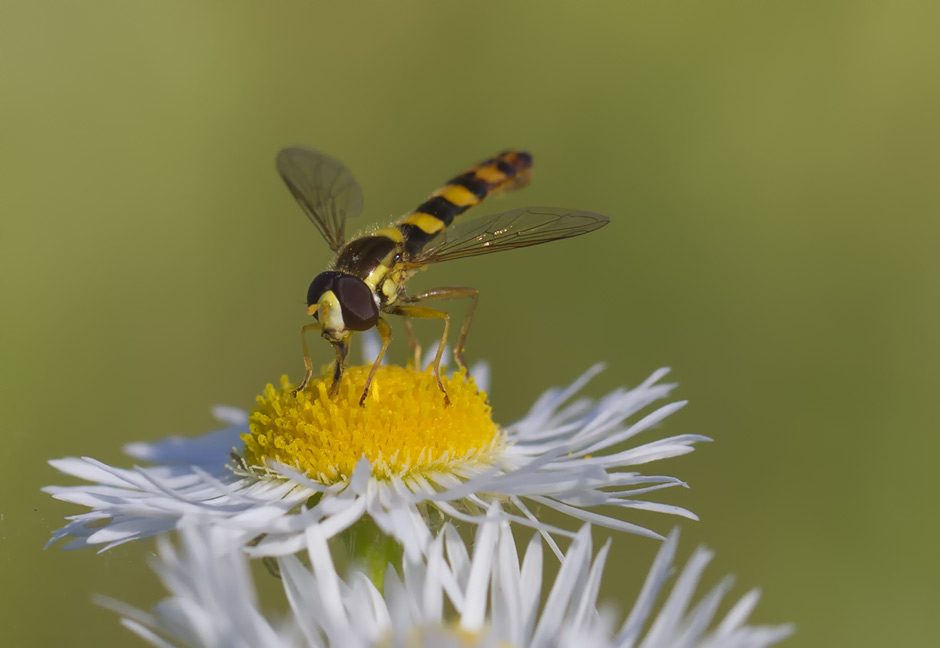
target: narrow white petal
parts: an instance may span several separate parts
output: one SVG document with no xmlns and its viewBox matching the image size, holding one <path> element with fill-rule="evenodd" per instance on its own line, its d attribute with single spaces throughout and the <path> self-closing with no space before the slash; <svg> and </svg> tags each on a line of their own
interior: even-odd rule
<svg viewBox="0 0 940 648">
<path fill-rule="evenodd" d="M 595 453 L 629 439 L 637 434 L 650 428 L 659 423 L 672 414 L 684 407 L 689 401 L 679 401 L 661 407 L 620 432 L 605 435 L 603 440 L 597 442 L 578 451 L 574 456 L 582 456 Z"/>
<path fill-rule="evenodd" d="M 166 641 L 150 629 L 133 620 L 125 618 L 121 620 L 121 624 L 145 641 L 158 648 L 179 648 Z"/>
<path fill-rule="evenodd" d="M 456 530 L 452 525 L 448 524 L 443 531 L 447 551 L 448 561 L 455 576 L 460 584 L 465 584 L 469 577 L 470 569 L 470 558 L 465 545 L 463 541 Z"/>
<path fill-rule="evenodd" d="M 755 608 L 760 598 L 760 591 L 757 589 L 752 589 L 733 606 L 716 629 L 715 636 L 727 636 L 746 623 L 747 619 Z"/>
<path fill-rule="evenodd" d="M 640 526 L 611 517 L 566 505 L 548 498 L 532 497 L 532 500 L 586 522 L 612 529 L 636 534 L 660 540 L 665 539 L 660 534 Z"/>
<path fill-rule="evenodd" d="M 583 576 L 590 550 L 590 528 L 586 525 L 577 535 L 566 555 L 551 590 L 530 643 L 532 647 L 550 646 L 564 620 L 569 601 Z"/>
<path fill-rule="evenodd" d="M 470 376 L 472 376 L 478 388 L 482 391 L 489 392 L 491 383 L 491 369 L 489 363 L 485 361 L 479 361 L 470 367 L 469 372 Z"/>
<path fill-rule="evenodd" d="M 570 620 L 571 630 L 575 635 L 586 632 L 596 613 L 597 598 L 600 586 L 604 568 L 612 540 L 608 539 L 595 557 L 586 581 L 583 591 L 580 595 L 580 600 L 575 601 L 577 607 Z"/>
<path fill-rule="evenodd" d="M 615 642 L 617 646 L 624 648 L 630 648 L 634 646 L 646 624 L 664 583 L 668 578 L 678 545 L 679 534 L 678 530 L 674 530 L 660 549 L 648 574 L 637 600 L 622 627 Z"/>
<path fill-rule="evenodd" d="M 531 540 L 526 551 L 520 574 L 521 620 L 524 625 L 523 630 L 523 636 L 528 638 L 534 630 L 539 603 L 541 598 L 543 562 L 542 544 L 536 534 Z"/>
<path fill-rule="evenodd" d="M 340 582 L 333 565 L 326 539 L 316 527 L 306 529 L 306 542 L 308 554 L 319 588 L 319 595 L 320 603 L 330 620 L 330 625 L 327 629 L 333 640 L 352 635 L 342 604 Z"/>
<path fill-rule="evenodd" d="M 472 632 L 478 631 L 484 625 L 487 602 L 487 589 L 490 579 L 490 570 L 499 527 L 495 513 L 497 509 L 495 505 L 487 517 L 487 521 L 479 526 L 474 546 L 474 550 L 465 593 L 465 604 L 461 615 L 460 628 Z"/>
<path fill-rule="evenodd" d="M 645 648 L 654 646 L 667 645 L 672 634 L 680 626 L 680 622 L 691 599 L 702 573 L 712 557 L 711 553 L 699 547 L 693 554 L 686 565 L 643 641 L 641 645 Z"/>
<path fill-rule="evenodd" d="M 675 634 L 680 636 L 682 642 L 691 645 L 699 643 L 707 629 L 711 624 L 717 609 L 724 596 L 733 584 L 733 577 L 727 576 L 717 586 L 710 591 L 686 614 L 681 627 L 681 633 L 674 631 Z"/>
<path fill-rule="evenodd" d="M 522 645 L 524 626 L 523 598 L 521 588 L 521 578 L 519 562 L 514 539 L 508 524 L 501 527 L 497 547 L 497 558 L 493 575 L 492 592 L 492 615 L 491 623 L 499 636 L 506 638 L 511 645 Z"/>
<path fill-rule="evenodd" d="M 422 613 L 424 619 L 433 622 L 442 622 L 444 603 L 442 594 L 445 587 L 445 579 L 446 565 L 443 554 L 444 548 L 444 538 L 441 534 L 431 545 L 427 557 L 427 571 L 421 594 L 423 606 Z"/>
</svg>

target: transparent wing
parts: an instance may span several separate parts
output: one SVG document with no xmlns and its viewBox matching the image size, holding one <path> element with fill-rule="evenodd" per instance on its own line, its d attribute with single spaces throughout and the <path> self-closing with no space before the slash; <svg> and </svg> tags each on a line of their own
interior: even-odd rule
<svg viewBox="0 0 940 648">
<path fill-rule="evenodd" d="M 547 207 L 527 207 L 460 223 L 446 230 L 442 236 L 430 242 L 429 246 L 408 261 L 417 265 L 451 260 L 536 245 L 588 233 L 609 223 L 609 217 L 584 211 Z"/>
<path fill-rule="evenodd" d="M 312 149 L 299 147 L 288 147 L 279 152 L 276 163 L 278 171 L 302 209 L 334 251 L 338 251 L 345 243 L 345 221 L 347 217 L 355 217 L 361 213 L 363 205 L 361 188 L 349 170 L 338 160 Z"/>
</svg>

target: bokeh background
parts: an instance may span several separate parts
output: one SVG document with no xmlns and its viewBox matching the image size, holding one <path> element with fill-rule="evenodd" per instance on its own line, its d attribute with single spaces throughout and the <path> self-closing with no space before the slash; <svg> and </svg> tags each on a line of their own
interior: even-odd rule
<svg viewBox="0 0 940 648">
<path fill-rule="evenodd" d="M 936 489 L 940 234 L 938 222 L 940 15 L 937 3 L 853 0 L 572 3 L 568 2 L 28 2 L 0 3 L 0 395 L 3 459 L 0 481 L 0 624 L 5 646 L 136 645 L 114 616 L 89 602 L 95 591 L 149 606 L 163 593 L 142 561 L 152 542 L 100 554 L 40 549 L 67 514 L 79 512 L 38 492 L 45 483 L 71 483 L 46 465 L 47 458 L 83 454 L 123 465 L 122 443 L 213 429 L 208 407 L 218 402 L 248 408 L 265 383 L 302 370 L 297 340 L 308 281 L 329 262 L 328 250 L 275 175 L 273 157 L 285 144 L 313 145 L 346 161 L 365 188 L 363 227 L 399 216 L 464 167 L 509 146 L 530 149 L 537 163 L 531 187 L 487 204 L 480 212 L 534 204 L 580 207 L 610 215 L 612 225 L 597 234 L 549 246 L 439 266 L 415 280 L 415 287 L 471 284 L 483 292 L 467 356 L 492 362 L 495 416 L 509 423 L 546 387 L 568 382 L 597 360 L 610 368 L 588 388 L 595 396 L 668 364 L 690 406 L 666 422 L 661 433 L 705 433 L 717 441 L 654 470 L 688 479 L 691 490 L 664 492 L 659 499 L 692 508 L 702 521 L 682 521 L 684 557 L 700 542 L 718 551 L 709 582 L 730 571 L 738 575 L 737 595 L 758 584 L 765 592 L 754 621 L 798 623 L 794 646 L 935 645 L 938 587 Z M 620 537 L 615 544 L 604 596 L 625 608 L 658 547 L 653 540 Z M 665 533 L 675 521 L 654 516 L 640 520 Z"/>
</svg>

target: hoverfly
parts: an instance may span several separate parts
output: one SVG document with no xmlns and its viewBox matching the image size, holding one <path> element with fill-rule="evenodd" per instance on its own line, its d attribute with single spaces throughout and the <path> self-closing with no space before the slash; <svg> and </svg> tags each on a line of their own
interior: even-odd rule
<svg viewBox="0 0 940 648">
<path fill-rule="evenodd" d="M 336 255 L 330 269 L 315 276 L 307 292 L 307 312 L 318 321 L 302 327 L 302 346 L 306 373 L 296 392 L 305 389 L 314 371 L 306 343 L 307 332 L 318 329 L 335 350 L 336 359 L 329 396 L 335 396 L 345 367 L 351 333 L 377 327 L 382 339 L 382 347 L 366 381 L 360 404 L 364 404 L 372 380 L 390 342 L 391 330 L 382 314 L 402 315 L 417 367 L 421 354 L 408 318 L 444 320 L 442 337 L 432 368 L 446 402 L 450 403 L 440 377 L 440 363 L 450 328 L 450 314 L 427 306 L 427 302 L 465 297 L 471 301 L 453 355 L 458 366 L 464 369 L 463 352 L 470 323 L 478 298 L 478 290 L 467 287 L 444 287 L 409 296 L 404 289 L 408 278 L 429 264 L 529 246 L 584 234 L 608 224 L 608 217 L 584 211 L 544 207 L 529 207 L 484 217 L 450 227 L 454 219 L 493 193 L 523 186 L 531 179 L 532 157 L 524 151 L 507 151 L 484 161 L 450 180 L 417 208 L 396 223 L 346 241 L 345 221 L 360 214 L 363 204 L 362 191 L 350 171 L 340 162 L 313 149 L 294 147 L 282 149 L 277 158 L 277 169 L 296 200 Z"/>
</svg>

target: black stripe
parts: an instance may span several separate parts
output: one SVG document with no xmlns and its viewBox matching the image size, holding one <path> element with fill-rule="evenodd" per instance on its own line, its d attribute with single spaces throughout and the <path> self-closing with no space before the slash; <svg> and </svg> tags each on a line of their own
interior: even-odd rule
<svg viewBox="0 0 940 648">
<path fill-rule="evenodd" d="M 407 256 L 413 256 L 420 252 L 427 243 L 437 235 L 437 233 L 427 233 L 418 226 L 411 224 L 399 224 L 397 227 L 402 234 L 405 240 L 404 248 Z"/>
<path fill-rule="evenodd" d="M 464 212 L 470 206 L 458 206 L 442 196 L 433 196 L 416 208 L 414 212 L 419 212 L 431 215 L 442 221 L 445 225 L 449 225 L 453 222 L 454 217 Z"/>
<path fill-rule="evenodd" d="M 517 173 L 517 169 L 511 164 L 503 160 L 499 160 L 495 163 L 498 170 L 507 176 L 507 179 L 511 178 Z"/>
<path fill-rule="evenodd" d="M 463 187 L 475 195 L 478 199 L 482 200 L 486 197 L 490 190 L 490 186 L 483 180 L 476 177 L 474 171 L 469 171 L 454 178 L 447 183 L 450 185 L 455 185 Z"/>
</svg>

